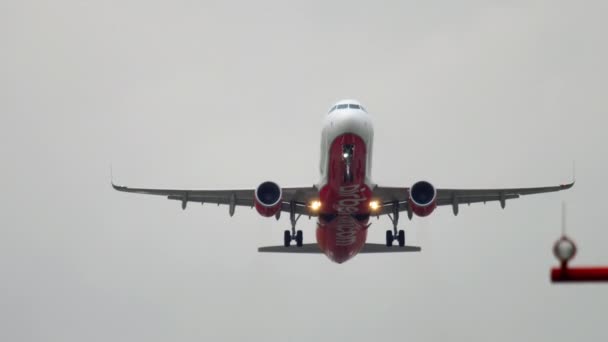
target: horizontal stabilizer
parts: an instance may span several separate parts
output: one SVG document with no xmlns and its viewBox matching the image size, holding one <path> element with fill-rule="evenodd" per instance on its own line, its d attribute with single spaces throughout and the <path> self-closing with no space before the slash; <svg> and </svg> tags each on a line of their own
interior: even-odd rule
<svg viewBox="0 0 608 342">
<path fill-rule="evenodd" d="M 420 252 L 422 247 L 416 246 L 402 246 L 404 247 L 396 246 L 388 247 L 384 244 L 366 243 L 363 248 L 359 253 L 366 253 L 364 254 L 373 253 L 388 253 L 411 252 Z"/>
<path fill-rule="evenodd" d="M 268 253 L 283 253 L 306 254 L 322 254 L 322 252 L 316 243 L 309 244 L 305 244 L 301 247 L 291 246 L 292 247 L 276 246 L 259 247 L 257 252 Z M 366 243 L 360 252 L 360 254 L 375 253 L 389 253 L 412 252 L 420 252 L 422 247 L 415 246 L 411 246 L 397 247 L 399 246 L 388 247 L 383 244 Z"/>
<path fill-rule="evenodd" d="M 301 247 L 294 246 L 288 247 L 282 246 L 273 246 L 259 247 L 257 252 L 268 253 L 284 253 L 307 254 L 322 254 L 322 252 L 319 248 L 317 244 L 312 243 L 310 244 L 305 244 Z"/>
</svg>

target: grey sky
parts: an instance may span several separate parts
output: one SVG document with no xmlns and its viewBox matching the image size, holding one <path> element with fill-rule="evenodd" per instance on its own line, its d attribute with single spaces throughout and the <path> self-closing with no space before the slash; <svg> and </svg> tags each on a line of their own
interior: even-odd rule
<svg viewBox="0 0 608 342">
<path fill-rule="evenodd" d="M 580 247 L 575 264 L 608 263 L 604 199 L 607 188 L 606 88 L 608 51 L 605 1 L 514 1 L 491 4 L 487 1 L 354 2 L 305 1 L 297 4 L 278 1 L 233 2 L 189 1 L 5 1 L 0 4 L 0 150 L 4 160 L 0 173 L 0 341 L 189 341 L 212 340 L 324 341 L 415 340 L 606 340 L 607 286 L 550 286 L 548 269 L 555 264 L 550 247 L 560 233 L 560 200 L 569 202 L 569 231 Z M 112 192 L 109 183 L 109 164 L 113 162 L 116 181 L 131 186 L 208 188 L 253 187 L 268 178 L 285 186 L 309 185 L 317 181 L 321 120 L 333 102 L 346 97 L 359 99 L 373 115 L 375 128 L 373 179 L 382 185 L 407 186 L 422 178 L 444 187 L 493 187 L 551 185 L 570 180 L 572 159 L 577 161 L 577 185 L 567 193 L 532 196 L 508 202 L 504 212 L 498 204 L 463 206 L 457 218 L 445 207 L 426 219 L 403 220 L 408 242 L 424 247 L 421 254 L 361 255 L 343 265 L 332 264 L 322 255 L 258 255 L 257 246 L 280 243 L 288 220 L 263 219 L 252 210 L 240 208 L 232 219 L 224 207 L 190 205 L 186 211 L 165 199 Z M 382 218 L 370 227 L 369 241 L 381 242 L 390 222 Z M 314 220 L 300 220 L 307 243 L 314 240 Z"/>
</svg>

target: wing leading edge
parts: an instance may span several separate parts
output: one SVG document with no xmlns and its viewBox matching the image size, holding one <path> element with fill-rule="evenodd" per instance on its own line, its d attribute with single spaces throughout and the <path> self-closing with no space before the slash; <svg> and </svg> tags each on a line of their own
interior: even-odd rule
<svg viewBox="0 0 608 342">
<path fill-rule="evenodd" d="M 437 206 L 451 205 L 455 215 L 457 215 L 459 206 L 461 204 L 483 203 L 495 201 L 500 202 L 502 209 L 506 204 L 506 200 L 518 198 L 523 195 L 527 195 L 554 192 L 565 190 L 572 188 L 575 183 L 573 180 L 571 183 L 554 186 L 540 187 L 518 188 L 474 189 L 437 189 Z M 409 188 L 403 187 L 382 187 L 378 186 L 373 191 L 374 197 L 381 201 L 382 205 L 379 211 L 379 215 L 388 214 L 393 212 L 394 205 L 397 205 L 399 211 L 410 211 L 410 206 L 408 205 L 409 197 Z"/>
<path fill-rule="evenodd" d="M 164 189 L 140 188 L 134 188 L 117 185 L 112 182 L 112 187 L 117 191 L 141 194 L 164 196 L 171 200 L 176 200 L 181 202 L 182 209 L 186 208 L 189 202 L 220 204 L 229 206 L 229 215 L 234 215 L 236 206 L 243 206 L 252 208 L 254 205 L 254 189 L 211 190 Z M 283 193 L 281 211 L 290 212 L 290 204 L 293 200 L 296 206 L 296 214 L 301 214 L 311 216 L 316 216 L 316 212 L 309 210 L 307 204 L 318 196 L 318 192 L 314 186 L 309 187 L 300 187 L 282 188 Z"/>
</svg>

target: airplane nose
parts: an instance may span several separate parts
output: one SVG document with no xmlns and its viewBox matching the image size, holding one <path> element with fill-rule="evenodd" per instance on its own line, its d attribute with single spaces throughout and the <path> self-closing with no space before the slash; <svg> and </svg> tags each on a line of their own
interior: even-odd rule
<svg viewBox="0 0 608 342">
<path fill-rule="evenodd" d="M 345 112 L 340 113 L 336 113 L 332 117 L 328 118 L 330 121 L 333 129 L 343 132 L 350 132 L 356 134 L 366 132 L 373 129 L 372 126 L 371 119 L 368 114 L 362 111 L 358 110 L 350 110 Z"/>
</svg>

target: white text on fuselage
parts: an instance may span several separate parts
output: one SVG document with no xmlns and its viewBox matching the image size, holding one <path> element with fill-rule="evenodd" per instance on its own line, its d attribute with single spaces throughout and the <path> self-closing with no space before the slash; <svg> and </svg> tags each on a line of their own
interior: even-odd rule
<svg viewBox="0 0 608 342">
<path fill-rule="evenodd" d="M 364 189 L 361 189 L 359 183 L 355 185 L 341 186 L 339 189 L 339 195 L 337 204 L 333 207 L 338 211 L 337 220 L 336 245 L 341 246 L 347 246 L 355 243 L 358 230 L 360 229 L 360 225 L 353 216 L 353 214 L 357 213 L 359 205 L 368 199 L 361 193 Z"/>
</svg>

